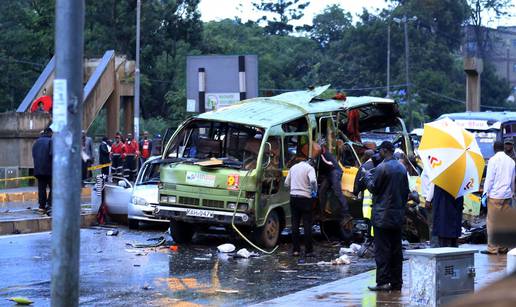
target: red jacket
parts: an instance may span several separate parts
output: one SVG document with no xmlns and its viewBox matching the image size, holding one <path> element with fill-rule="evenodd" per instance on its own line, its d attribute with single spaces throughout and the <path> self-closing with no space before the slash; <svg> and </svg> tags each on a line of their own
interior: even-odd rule
<svg viewBox="0 0 516 307">
<path fill-rule="evenodd" d="M 123 157 L 124 157 L 129 154 L 134 154 L 132 155 L 138 156 L 139 155 L 138 146 L 137 142 L 134 140 L 130 140 L 132 141 L 127 141 L 124 143 L 123 152 Z"/>
<path fill-rule="evenodd" d="M 152 145 L 152 143 L 149 139 L 140 141 L 140 152 L 143 158 L 146 159 L 150 157 L 151 153 Z"/>
<path fill-rule="evenodd" d="M 111 155 L 114 154 L 123 154 L 124 148 L 124 144 L 125 143 L 121 142 L 116 143 L 116 142 L 112 144 L 111 149 Z"/>
</svg>

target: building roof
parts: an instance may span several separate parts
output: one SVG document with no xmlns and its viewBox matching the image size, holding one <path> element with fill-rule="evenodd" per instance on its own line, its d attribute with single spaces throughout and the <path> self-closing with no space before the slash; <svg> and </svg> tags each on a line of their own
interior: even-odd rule
<svg viewBox="0 0 516 307">
<path fill-rule="evenodd" d="M 506 111 L 502 112 L 492 112 L 488 111 L 486 112 L 472 112 L 450 113 L 441 115 L 439 118 L 449 117 L 450 119 L 457 120 L 484 120 L 488 121 L 497 122 L 516 121 L 516 112 L 510 112 Z"/>
<path fill-rule="evenodd" d="M 315 88 L 312 90 L 290 92 L 271 97 L 262 97 L 245 100 L 239 103 L 213 111 L 200 114 L 197 118 L 212 120 L 245 124 L 258 127 L 267 128 L 295 119 L 308 114 L 330 112 L 338 110 L 346 110 L 370 104 L 395 104 L 394 100 L 390 99 L 366 96 L 358 97 L 347 97 L 345 101 L 332 99 L 322 100 L 316 98 L 328 89 L 329 85 Z"/>
</svg>

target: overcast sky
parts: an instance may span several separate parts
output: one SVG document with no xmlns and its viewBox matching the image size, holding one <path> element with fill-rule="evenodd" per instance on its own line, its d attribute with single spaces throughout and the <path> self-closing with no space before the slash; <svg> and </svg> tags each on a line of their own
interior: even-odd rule
<svg viewBox="0 0 516 307">
<path fill-rule="evenodd" d="M 203 21 L 220 20 L 228 18 L 232 19 L 236 16 L 240 17 L 243 22 L 250 20 L 254 21 L 261 17 L 264 13 L 256 11 L 252 5 L 253 0 L 201 0 L 199 7 Z M 354 20 L 357 20 L 356 15 L 361 13 L 364 8 L 372 12 L 386 8 L 388 4 L 385 0 L 311 0 L 309 6 L 304 10 L 305 16 L 299 21 L 291 23 L 295 25 L 311 24 L 313 16 L 318 14 L 323 11 L 326 6 L 333 4 L 338 4 L 344 9 L 352 14 Z M 494 21 L 488 24 L 491 28 L 501 25 L 506 26 L 511 25 L 516 26 L 516 6 L 511 9 L 512 16 L 503 18 L 502 20 Z"/>
</svg>

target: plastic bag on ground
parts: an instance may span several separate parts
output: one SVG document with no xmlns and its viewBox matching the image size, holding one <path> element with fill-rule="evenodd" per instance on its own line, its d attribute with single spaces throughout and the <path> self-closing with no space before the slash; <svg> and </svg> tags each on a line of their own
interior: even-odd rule
<svg viewBox="0 0 516 307">
<path fill-rule="evenodd" d="M 348 254 L 352 254 L 355 252 L 350 248 L 346 248 L 342 247 L 344 248 L 340 248 L 339 253 L 340 257 L 342 255 Z"/>
<path fill-rule="evenodd" d="M 351 263 L 351 259 L 347 255 L 343 255 L 338 258 L 331 261 L 332 264 L 335 265 L 349 265 Z"/>
<path fill-rule="evenodd" d="M 354 243 L 352 243 L 349 248 L 354 252 L 352 253 L 356 253 L 361 249 L 361 245 Z"/>
<path fill-rule="evenodd" d="M 247 258 L 254 257 L 258 256 L 258 254 L 254 252 L 250 252 L 245 248 L 243 248 L 237 251 L 237 256 L 241 257 L 242 258 Z"/>
<path fill-rule="evenodd" d="M 217 248 L 219 252 L 224 253 L 230 253 L 234 251 L 235 251 L 236 247 L 232 244 L 228 243 L 220 245 Z"/>
</svg>

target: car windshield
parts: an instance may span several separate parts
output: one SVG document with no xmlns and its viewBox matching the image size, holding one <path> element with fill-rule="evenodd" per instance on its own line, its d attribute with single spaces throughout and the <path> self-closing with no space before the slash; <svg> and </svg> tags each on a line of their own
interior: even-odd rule
<svg viewBox="0 0 516 307">
<path fill-rule="evenodd" d="M 138 183 L 137 182 L 138 185 L 147 184 L 156 184 L 159 182 L 160 178 L 160 164 L 158 163 L 150 163 L 146 165 L 142 175 Z"/>
<path fill-rule="evenodd" d="M 482 131 L 468 130 L 471 132 L 475 135 L 476 140 L 479 146 L 481 152 L 484 158 L 484 159 L 488 159 L 492 157 L 494 153 L 493 145 L 496 140 L 496 132 L 490 131 Z"/>
<path fill-rule="evenodd" d="M 167 151 L 166 158 L 178 158 L 186 162 L 195 162 L 215 158 L 223 161 L 223 166 L 246 169 L 246 165 L 257 165 L 249 162 L 257 159 L 264 131 L 260 128 L 240 124 L 200 120 L 194 120 L 181 129 L 172 141 Z"/>
</svg>

